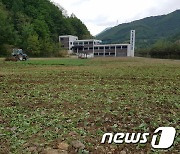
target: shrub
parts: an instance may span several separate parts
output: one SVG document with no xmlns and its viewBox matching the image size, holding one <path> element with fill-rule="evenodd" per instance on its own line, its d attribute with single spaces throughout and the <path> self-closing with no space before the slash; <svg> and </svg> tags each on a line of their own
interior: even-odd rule
<svg viewBox="0 0 180 154">
<path fill-rule="evenodd" d="M 55 56 L 60 57 L 68 57 L 68 51 L 66 50 L 59 50 L 61 51 L 57 52 Z"/>
</svg>

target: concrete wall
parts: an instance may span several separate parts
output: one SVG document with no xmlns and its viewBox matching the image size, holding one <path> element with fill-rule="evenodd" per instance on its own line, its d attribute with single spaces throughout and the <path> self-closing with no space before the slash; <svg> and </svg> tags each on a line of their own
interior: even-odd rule
<svg viewBox="0 0 180 154">
<path fill-rule="evenodd" d="M 69 54 L 73 52 L 72 49 L 73 45 L 74 47 L 73 43 L 77 40 L 78 40 L 78 37 L 69 35 L 65 36 L 61 36 L 60 35 L 59 40 L 62 45 L 62 47 L 66 48 L 68 50 Z"/>
</svg>

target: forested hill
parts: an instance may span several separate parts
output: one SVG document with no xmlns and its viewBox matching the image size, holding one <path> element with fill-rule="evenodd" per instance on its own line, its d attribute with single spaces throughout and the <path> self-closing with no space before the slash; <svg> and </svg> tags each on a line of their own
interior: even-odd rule
<svg viewBox="0 0 180 154">
<path fill-rule="evenodd" d="M 91 36 L 90 32 L 88 31 L 86 26 L 77 18 L 73 16 L 69 17 L 65 17 L 60 9 L 48 0 L 0 0 L 0 56 L 8 54 L 7 51 L 14 47 L 22 48 L 30 54 L 36 56 L 46 56 L 55 55 L 59 50 L 58 35 L 76 35 L 81 39 L 90 38 Z"/>
<path fill-rule="evenodd" d="M 178 10 L 166 15 L 150 17 L 139 20 L 129 23 L 121 24 L 106 31 L 95 37 L 98 39 L 104 40 L 106 42 L 111 43 L 128 42 L 129 40 L 129 33 L 131 29 L 135 29 L 136 31 L 136 47 L 144 47 L 142 48 L 149 46 L 153 44 L 158 40 L 162 39 L 166 39 L 175 35 L 180 34 L 180 10 Z"/>
</svg>

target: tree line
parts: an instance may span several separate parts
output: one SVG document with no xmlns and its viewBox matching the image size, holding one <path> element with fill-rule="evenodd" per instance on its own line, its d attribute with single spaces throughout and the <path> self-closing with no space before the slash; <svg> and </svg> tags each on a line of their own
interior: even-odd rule
<svg viewBox="0 0 180 154">
<path fill-rule="evenodd" d="M 58 40 L 59 35 L 77 35 L 80 39 L 84 39 L 92 37 L 86 26 L 75 16 L 65 17 L 60 9 L 48 0 L 0 0 L 0 56 L 5 56 L 11 53 L 12 48 L 21 48 L 27 52 L 31 56 L 56 56 L 61 55 L 62 50 Z"/>
<path fill-rule="evenodd" d="M 179 33 L 175 35 L 166 39 L 161 39 L 159 40 L 151 46 L 147 48 L 142 48 L 137 50 L 136 54 L 137 56 L 150 57 L 155 58 L 176 59 L 180 59 L 180 33 Z"/>
</svg>

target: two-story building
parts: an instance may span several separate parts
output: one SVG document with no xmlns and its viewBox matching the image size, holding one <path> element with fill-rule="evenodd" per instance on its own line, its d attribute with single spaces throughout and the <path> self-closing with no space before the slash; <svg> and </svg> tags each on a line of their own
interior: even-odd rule
<svg viewBox="0 0 180 154">
<path fill-rule="evenodd" d="M 78 40 L 78 37 L 70 35 L 60 36 L 59 35 L 59 40 L 64 48 L 68 49 L 69 53 L 74 53 L 81 57 L 121 57 L 134 57 L 135 38 L 135 30 L 132 30 L 131 33 L 130 39 L 130 43 L 128 44 L 102 44 L 102 41 L 100 40 L 92 39 L 82 40 Z"/>
</svg>

